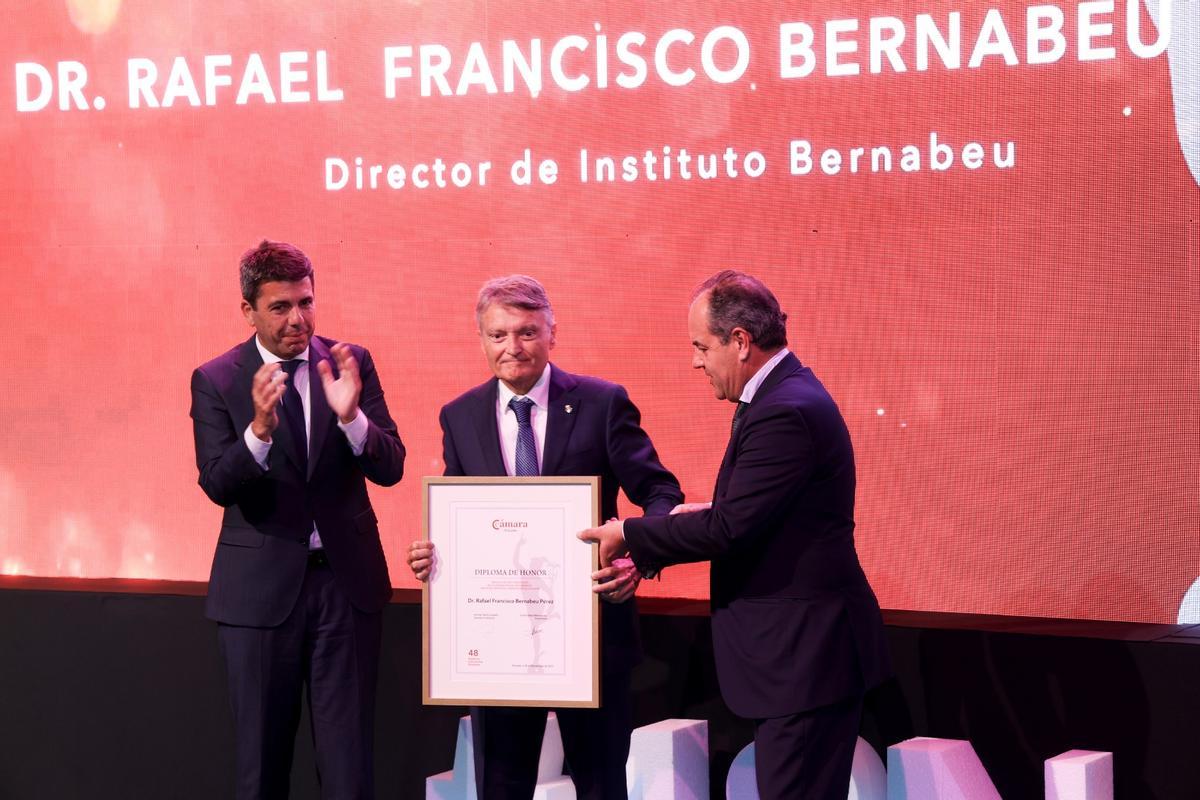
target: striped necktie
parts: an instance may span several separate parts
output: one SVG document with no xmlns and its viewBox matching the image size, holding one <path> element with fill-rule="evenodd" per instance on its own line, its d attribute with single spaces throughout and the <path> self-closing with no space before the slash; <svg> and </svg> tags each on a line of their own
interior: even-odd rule
<svg viewBox="0 0 1200 800">
<path fill-rule="evenodd" d="M 540 474 L 538 464 L 535 435 L 531 423 L 531 412 L 534 402 L 528 398 L 520 398 L 512 397 L 509 402 L 508 407 L 514 411 L 518 424 L 518 429 L 515 454 L 515 476 L 536 476 Z"/>
</svg>

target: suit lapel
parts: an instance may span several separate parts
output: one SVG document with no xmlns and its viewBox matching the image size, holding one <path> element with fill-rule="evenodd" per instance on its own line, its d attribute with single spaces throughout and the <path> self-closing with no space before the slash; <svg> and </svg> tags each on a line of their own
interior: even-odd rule
<svg viewBox="0 0 1200 800">
<path fill-rule="evenodd" d="M 234 366 L 235 370 L 235 376 L 233 384 L 237 389 L 229 399 L 229 403 L 238 403 L 237 408 L 244 411 L 246 424 L 250 424 L 254 417 L 254 404 L 251 392 L 254 375 L 262 365 L 263 361 L 255 343 L 254 335 L 240 347 Z M 240 418 L 235 415 L 235 420 Z M 244 425 L 240 428 L 244 430 Z"/>
<path fill-rule="evenodd" d="M 713 499 L 718 498 L 721 494 L 721 488 L 736 462 L 737 446 L 746 427 L 746 420 L 744 416 L 736 434 L 731 434 L 719 468 L 713 492 Z M 747 409 L 746 413 L 747 417 L 751 411 Z M 732 418 L 729 423 L 732 427 Z"/>
<path fill-rule="evenodd" d="M 724 472 L 736 459 L 736 447 L 737 443 L 740 439 L 745 420 L 743 418 L 743 423 L 739 428 L 737 435 L 731 434 L 727 442 L 727 446 L 723 456 L 720 468 L 720 472 Z M 732 427 L 732 420 L 730 424 Z"/>
<path fill-rule="evenodd" d="M 749 418 L 753 413 L 755 404 L 766 398 L 784 379 L 801 370 L 803 366 L 793 353 L 788 353 L 767 376 L 759 387 L 749 408 L 747 408 L 736 433 L 731 435 L 719 469 L 713 497 L 720 495 L 720 488 L 736 463 L 736 458 L 739 444 L 748 426 Z M 730 422 L 732 426 L 732 415 Z"/>
<path fill-rule="evenodd" d="M 541 471 L 541 475 L 556 475 L 576 420 L 579 414 L 580 400 L 576 393 L 577 383 L 573 376 L 551 365 L 550 386 L 548 396 L 547 425 Z"/>
<path fill-rule="evenodd" d="M 504 464 L 496 418 L 496 407 L 498 395 L 498 381 L 493 377 L 477 395 L 476 407 L 471 415 L 474 422 L 479 445 L 479 451 L 483 459 L 487 475 L 496 476 L 503 476 L 507 474 Z"/>
<path fill-rule="evenodd" d="M 308 471 L 307 477 L 311 478 L 320 453 L 331 427 L 334 415 L 327 402 L 317 365 L 322 360 L 330 359 L 330 353 L 322 341 L 314 336 L 310 341 L 308 373 L 310 416 Z"/>
</svg>

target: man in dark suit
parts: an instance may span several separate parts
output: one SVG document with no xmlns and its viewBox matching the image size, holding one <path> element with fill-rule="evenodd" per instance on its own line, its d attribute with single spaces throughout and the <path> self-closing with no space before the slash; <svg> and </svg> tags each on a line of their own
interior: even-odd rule
<svg viewBox="0 0 1200 800">
<path fill-rule="evenodd" d="M 714 650 L 722 695 L 733 712 L 754 720 L 757 785 L 762 799 L 841 800 L 846 799 L 864 692 L 887 677 L 889 666 L 879 606 L 858 562 L 853 540 L 854 464 L 849 434 L 838 408 L 817 378 L 786 349 L 786 319 L 770 289 L 749 275 L 725 270 L 699 286 L 687 320 L 694 350 L 692 366 L 705 371 L 719 399 L 737 403 L 730 439 L 718 475 L 711 504 L 689 504 L 670 517 L 613 522 L 580 534 L 585 541 L 600 541 L 602 565 L 628 552 L 642 573 L 651 573 L 669 565 L 711 559 L 711 595 Z"/>
<path fill-rule="evenodd" d="M 227 668 L 236 739 L 236 796 L 240 798 L 286 798 L 303 688 L 307 684 L 319 780 L 324 798 L 373 798 L 373 719 L 382 612 L 391 595 L 389 577 L 365 480 L 389 487 L 402 478 L 405 451 L 389 413 L 371 357 L 365 349 L 316 336 L 312 264 L 302 252 L 289 244 L 265 241 L 240 259 L 242 313 L 256 335 L 195 370 L 191 379 L 192 413 L 200 487 L 224 512 L 210 579 L 205 614 L 218 623 L 218 638 Z"/>
<path fill-rule="evenodd" d="M 604 519 L 616 518 L 618 488 L 649 515 L 667 515 L 683 498 L 677 479 L 663 467 L 649 438 L 640 426 L 640 414 L 621 386 L 593 378 L 571 375 L 548 362 L 557 334 L 552 309 L 542 285 L 528 276 L 515 275 L 487 282 L 481 290 L 475 311 L 483 348 L 495 377 L 447 404 L 440 413 L 446 475 L 494 476 L 515 475 L 596 475 L 601 477 L 601 512 Z M 641 652 L 633 594 L 641 578 L 626 558 L 594 574 L 604 603 L 601 616 L 602 642 L 601 709 L 556 709 L 565 756 L 580 800 L 623 800 L 627 797 L 625 772 L 632 722 L 629 675 Z M 492 707 L 471 709 L 478 790 L 481 800 L 529 800 L 534 792 L 538 760 L 546 719 L 546 709 Z M 408 561 L 418 579 L 426 580 L 436 561 L 430 542 L 413 542 Z"/>
</svg>

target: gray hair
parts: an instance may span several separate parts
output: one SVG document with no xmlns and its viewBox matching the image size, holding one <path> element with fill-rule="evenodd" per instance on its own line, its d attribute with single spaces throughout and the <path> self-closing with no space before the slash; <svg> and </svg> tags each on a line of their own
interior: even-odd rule
<svg viewBox="0 0 1200 800">
<path fill-rule="evenodd" d="M 549 326 L 553 327 L 555 323 L 553 311 L 545 289 L 540 282 L 530 276 L 515 274 L 487 281 L 480 289 L 475 311 L 477 326 L 481 326 L 482 315 L 490 305 L 497 304 L 513 307 L 529 311 L 545 311 Z"/>
<path fill-rule="evenodd" d="M 774 350 L 787 345 L 786 324 L 787 317 L 772 292 L 757 278 L 735 270 L 723 270 L 704 281 L 693 293 L 692 302 L 708 291 L 708 327 L 710 333 L 720 338 L 722 344 L 727 343 L 734 329 L 739 327 L 745 330 L 760 349 L 768 351 Z"/>
</svg>

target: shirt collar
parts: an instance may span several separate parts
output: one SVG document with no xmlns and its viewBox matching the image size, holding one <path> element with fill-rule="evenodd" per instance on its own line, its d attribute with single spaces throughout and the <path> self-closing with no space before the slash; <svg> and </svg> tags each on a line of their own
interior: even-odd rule
<svg viewBox="0 0 1200 800">
<path fill-rule="evenodd" d="M 549 380 L 552 368 L 548 362 L 542 374 L 534 385 L 524 397 L 529 397 L 542 412 L 548 408 Z M 519 397 L 502 381 L 498 381 L 498 398 L 499 408 L 503 411 L 507 409 L 509 401 L 514 397 Z"/>
<path fill-rule="evenodd" d="M 305 348 L 303 352 L 292 359 L 283 359 L 268 350 L 262 343 L 256 334 L 255 339 L 255 343 L 264 363 L 276 363 L 288 360 L 298 360 L 306 362 L 309 360 L 309 354 L 310 346 Z"/>
<path fill-rule="evenodd" d="M 785 346 L 767 361 L 746 384 L 739 400 L 745 403 L 751 403 L 759 388 L 773 369 L 791 352 Z"/>
</svg>

